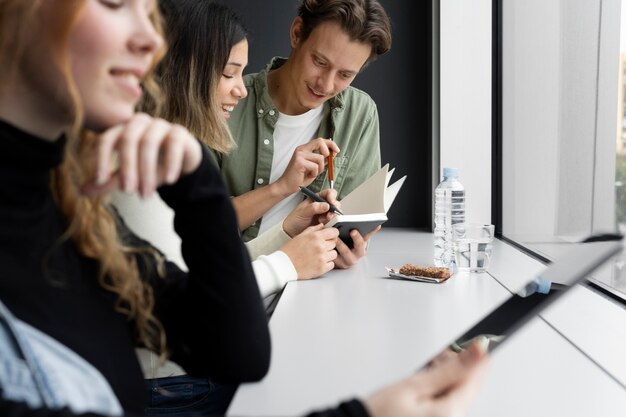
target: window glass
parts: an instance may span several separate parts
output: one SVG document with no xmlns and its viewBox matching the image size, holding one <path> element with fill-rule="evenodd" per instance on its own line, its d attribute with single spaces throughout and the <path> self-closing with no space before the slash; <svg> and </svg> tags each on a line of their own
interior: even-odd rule
<svg viewBox="0 0 626 417">
<path fill-rule="evenodd" d="M 626 26 L 626 20 L 619 18 L 623 0 L 526 0 L 502 0 L 502 27 L 501 83 L 502 105 L 501 133 L 502 165 L 502 235 L 550 261 L 556 259 L 571 245 L 594 233 L 626 232 L 626 100 L 625 55 L 620 55 L 620 26 Z M 607 286 L 626 292 L 618 264 L 593 276 Z"/>
</svg>

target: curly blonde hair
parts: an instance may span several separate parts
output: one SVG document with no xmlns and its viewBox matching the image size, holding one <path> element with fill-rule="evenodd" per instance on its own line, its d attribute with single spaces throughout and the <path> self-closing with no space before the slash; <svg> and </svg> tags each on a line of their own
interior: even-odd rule
<svg viewBox="0 0 626 417">
<path fill-rule="evenodd" d="M 68 140 L 63 163 L 53 171 L 51 187 L 59 207 L 70 224 L 62 238 L 71 240 L 81 255 L 97 260 L 100 266 L 98 280 L 102 287 L 118 296 L 115 309 L 134 321 L 137 341 L 165 357 L 165 334 L 162 326 L 153 313 L 154 299 L 151 286 L 144 282 L 139 272 L 136 257 L 141 253 L 156 257 L 157 269 L 162 271 L 163 261 L 152 248 L 135 248 L 126 246 L 118 234 L 116 218 L 101 199 L 88 198 L 81 195 L 80 185 L 93 176 L 94 167 L 89 152 L 97 139 L 95 135 L 82 129 L 83 115 L 81 98 L 71 75 L 67 45 L 70 34 L 81 13 L 85 0 L 66 0 L 54 3 L 54 16 L 40 23 L 43 0 L 0 0 L 0 60 L 3 64 L 0 69 L 0 88 L 11 80 L 21 59 L 28 30 L 34 27 L 41 27 L 52 44 L 56 62 L 63 75 L 73 107 L 73 119 L 68 125 L 67 133 Z M 144 82 L 145 91 L 153 97 L 158 97 L 158 87 L 150 74 Z M 162 34 L 162 26 L 159 14 L 155 9 L 151 19 L 157 31 Z M 162 50 L 155 55 L 154 67 L 166 52 Z M 153 100 L 156 106 L 160 105 L 158 100 Z"/>
</svg>

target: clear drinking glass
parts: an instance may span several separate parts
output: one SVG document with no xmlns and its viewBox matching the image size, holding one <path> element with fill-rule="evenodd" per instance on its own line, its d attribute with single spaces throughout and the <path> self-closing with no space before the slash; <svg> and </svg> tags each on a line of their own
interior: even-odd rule
<svg viewBox="0 0 626 417">
<path fill-rule="evenodd" d="M 487 270 L 492 254 L 492 245 L 494 234 L 494 225 L 470 223 L 460 223 L 452 225 L 452 240 L 455 257 L 456 266 L 459 271 L 484 272 Z"/>
</svg>

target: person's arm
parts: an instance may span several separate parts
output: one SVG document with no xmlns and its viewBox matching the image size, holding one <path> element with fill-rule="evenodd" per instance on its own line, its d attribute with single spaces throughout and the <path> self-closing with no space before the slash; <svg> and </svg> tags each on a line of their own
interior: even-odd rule
<svg viewBox="0 0 626 417">
<path fill-rule="evenodd" d="M 368 397 L 365 401 L 365 405 L 372 417 L 395 416 L 399 417 L 410 416 L 416 417 L 437 415 L 450 416 L 460 416 L 464 414 L 477 393 L 487 368 L 486 351 L 479 344 L 474 343 L 464 351 L 436 365 L 428 367 L 395 384 L 388 386 Z"/>
<path fill-rule="evenodd" d="M 252 190 L 241 195 L 232 198 L 232 202 L 236 212 L 240 229 L 245 230 L 253 224 L 259 219 L 268 211 L 277 204 L 292 194 L 287 190 L 277 181 L 266 186 Z"/>
<path fill-rule="evenodd" d="M 222 179 L 205 152 L 201 165 L 195 172 L 182 178 L 174 185 L 160 187 L 159 192 L 163 200 L 175 211 L 174 226 L 175 230 L 182 240 L 182 255 L 190 271 L 186 275 L 169 263 L 165 285 L 156 291 L 157 304 L 156 310 L 166 330 L 168 345 L 172 352 L 172 360 L 178 363 L 191 375 L 209 375 L 221 382 L 238 382 L 259 380 L 265 375 L 269 366 L 270 348 L 269 332 L 262 302 L 247 251 L 240 237 L 234 211 Z"/>
<path fill-rule="evenodd" d="M 265 232 L 259 235 L 255 238 L 245 243 L 250 257 L 254 261 L 263 255 L 269 255 L 291 240 L 291 236 L 286 233 L 283 228 L 283 224 L 277 223 Z"/>
<path fill-rule="evenodd" d="M 276 181 L 268 185 L 248 192 L 238 196 L 233 197 L 232 201 L 237 214 L 240 229 L 244 230 L 253 224 L 269 210 L 281 201 L 299 190 L 299 186 L 308 186 L 324 170 L 326 158 L 330 152 L 338 153 L 339 149 L 335 143 L 330 140 L 320 139 L 315 139 L 303 145 L 298 146 L 294 152 L 289 163 L 282 176 Z"/>
<path fill-rule="evenodd" d="M 370 238 L 382 228 L 379 226 L 363 237 L 357 230 L 352 230 L 350 233 L 353 243 L 352 249 L 340 239 L 336 239 L 336 250 L 338 255 L 334 262 L 336 268 L 345 269 L 352 267 L 365 255 L 368 244 Z M 289 226 L 295 230 L 307 222 L 307 216 L 304 210 L 295 210 L 287 218 L 284 223 L 285 230 L 290 230 Z M 340 209 L 342 204 L 337 200 L 337 194 L 335 190 L 326 189 L 319 194 L 331 204 Z M 316 220 L 323 223 L 326 223 L 335 216 L 327 210 L 321 213 L 322 208 L 326 203 L 315 203 L 323 206 L 316 208 L 310 208 L 309 211 L 315 209 L 319 211 Z"/>
<path fill-rule="evenodd" d="M 337 253 L 334 249 L 339 230 L 332 228 L 324 228 L 322 224 L 308 228 L 294 238 L 287 241 L 280 249 L 269 254 L 259 256 L 253 263 L 254 271 L 261 294 L 265 297 L 278 291 L 289 281 L 316 278 L 333 269 Z"/>
<path fill-rule="evenodd" d="M 268 255 L 279 249 L 310 226 L 328 222 L 335 215 L 329 212 L 329 206 L 327 203 L 310 201 L 310 199 L 305 199 L 280 223 L 275 225 L 265 232 L 250 241 L 245 242 L 252 260 L 256 260 L 260 255 Z M 325 190 L 319 194 L 325 199 L 335 204 L 340 205 L 336 200 L 336 190 Z"/>
<path fill-rule="evenodd" d="M 298 273 L 290 259 L 283 251 L 276 251 L 268 255 L 262 255 L 252 263 L 260 292 L 262 297 L 264 298 L 279 291 L 285 286 L 287 282 L 296 280 L 298 277 Z"/>
<path fill-rule="evenodd" d="M 152 284 L 155 301 L 154 312 L 164 328 L 171 357 L 190 374 L 204 376 L 210 375 L 219 381 L 230 382 L 256 381 L 262 378 L 269 368 L 270 352 L 270 338 L 264 310 L 248 254 L 240 237 L 234 210 L 222 179 L 204 147 L 184 127 L 142 114 L 136 114 L 127 122 L 113 127 L 100 134 L 95 144 L 95 178 L 82 185 L 81 190 L 87 196 L 98 197 L 116 189 L 139 193 L 143 197 L 150 197 L 157 187 L 161 197 L 174 211 L 174 229 L 181 238 L 183 257 L 189 269 L 189 274 L 183 273 L 174 263 L 167 263 L 166 279 L 156 279 L 150 268 L 144 269 L 141 276 Z M 138 256 L 138 265 L 143 263 Z"/>
</svg>

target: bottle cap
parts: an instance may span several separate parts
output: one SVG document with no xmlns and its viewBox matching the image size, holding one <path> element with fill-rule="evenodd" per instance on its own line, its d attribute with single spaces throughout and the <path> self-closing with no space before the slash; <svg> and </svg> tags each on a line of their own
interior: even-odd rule
<svg viewBox="0 0 626 417">
<path fill-rule="evenodd" d="M 541 277 L 537 277 L 535 280 L 536 285 L 537 283 L 537 288 L 536 292 L 543 294 L 548 294 L 550 291 L 551 285 L 551 281 L 545 278 Z"/>
<path fill-rule="evenodd" d="M 443 167 L 443 177 L 448 178 L 454 178 L 458 177 L 459 173 L 459 170 L 456 168 L 445 167 L 444 169 Z"/>
</svg>

